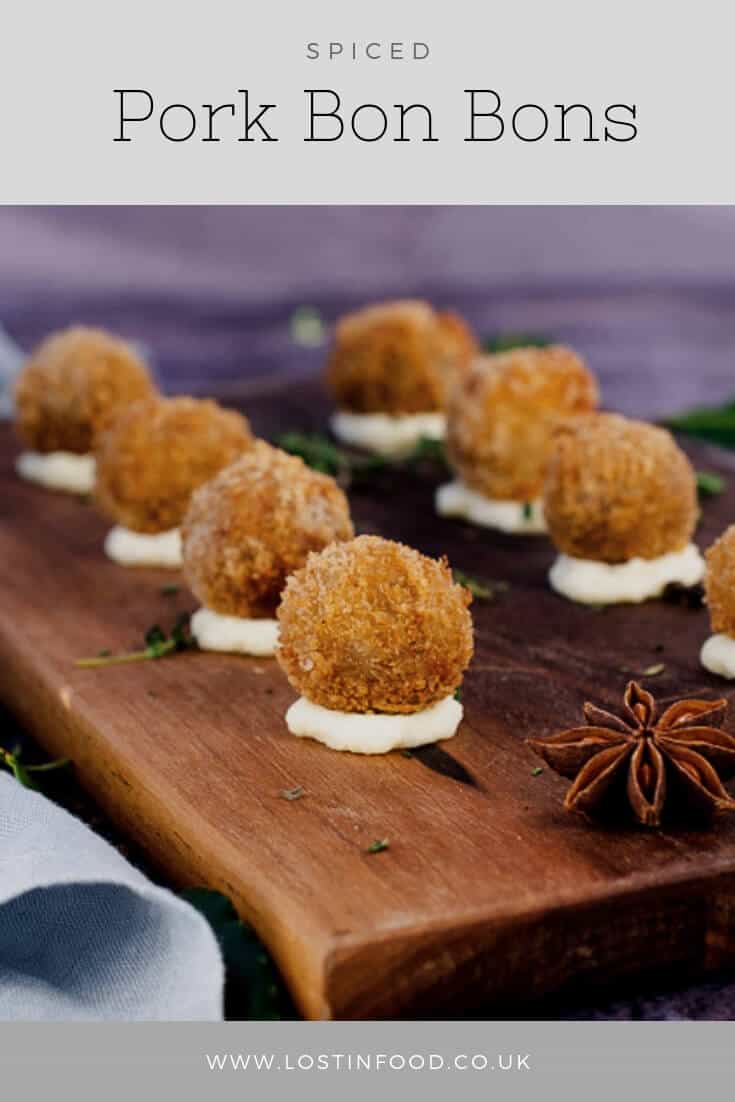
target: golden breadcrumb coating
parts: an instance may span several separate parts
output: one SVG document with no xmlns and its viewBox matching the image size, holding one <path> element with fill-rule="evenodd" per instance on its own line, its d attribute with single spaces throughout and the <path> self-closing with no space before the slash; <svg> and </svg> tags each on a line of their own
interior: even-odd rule
<svg viewBox="0 0 735 1102">
<path fill-rule="evenodd" d="M 306 566 L 290 576 L 278 612 L 280 627 L 278 660 L 293 687 L 308 700 L 330 709 L 349 712 L 410 713 L 422 710 L 454 693 L 473 654 L 473 628 L 468 606 L 472 599 L 468 590 L 454 583 L 446 560 L 435 561 L 404 545 L 374 536 L 361 536 L 349 542 L 333 544 L 320 553 L 309 555 Z"/>
<path fill-rule="evenodd" d="M 596 381 L 583 362 L 572 350 L 561 345 L 541 348 L 527 347 L 476 359 L 470 371 L 450 392 L 447 413 L 447 451 L 450 462 L 465 485 L 489 498 L 497 500 L 531 501 L 540 497 L 554 431 L 561 418 L 587 413 L 596 408 L 598 397 Z"/>
<path fill-rule="evenodd" d="M 605 412 L 562 426 L 556 436 L 546 481 L 544 507 L 551 538 L 560 551 L 577 558 L 618 563 L 637 557 L 652 559 L 681 549 L 689 543 L 698 520 L 696 480 L 690 462 L 668 431 L 649 424 Z"/>
<path fill-rule="evenodd" d="M 308 468 L 300 458 L 290 455 L 259 440 L 251 450 L 194 493 L 182 525 L 184 574 L 191 589 L 203 606 L 223 614 L 251 618 L 273 616 L 288 574 L 304 565 L 309 551 L 318 551 L 334 541 L 349 540 L 354 535 L 347 499 L 332 478 Z"/>
<path fill-rule="evenodd" d="M 370 306 L 340 319 L 336 326 L 334 343 L 326 371 L 327 384 L 339 409 L 357 413 L 385 413 L 391 415 L 422 413 L 443 410 L 448 390 L 455 379 L 466 372 L 476 351 L 476 342 L 466 323 L 455 313 L 437 313 L 427 303 L 420 301 L 398 301 Z"/>
<path fill-rule="evenodd" d="M 224 409 L 212 401 L 181 397 L 142 400 L 129 407 L 100 435 L 95 454 L 97 462 L 96 498 L 100 507 L 115 523 L 137 532 L 152 533 L 166 531 L 180 525 L 189 503 L 192 492 L 251 447 L 253 439 L 247 420 L 237 412 Z"/>
<path fill-rule="evenodd" d="M 16 421 L 17 432 L 25 446 L 39 453 L 58 451 L 86 454 L 93 450 L 96 435 L 115 414 L 132 402 L 156 393 L 156 389 L 143 362 L 128 343 L 102 330 L 77 326 L 49 335 L 34 351 L 19 374 L 15 387 Z"/>
<path fill-rule="evenodd" d="M 713 632 L 735 636 L 735 525 L 731 525 L 725 531 L 710 547 L 705 553 L 706 567 L 704 585 L 711 624 Z"/>
</svg>

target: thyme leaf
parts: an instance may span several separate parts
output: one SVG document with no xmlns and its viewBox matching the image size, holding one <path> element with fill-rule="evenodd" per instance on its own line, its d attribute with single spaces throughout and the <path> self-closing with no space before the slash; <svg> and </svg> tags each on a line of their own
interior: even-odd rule
<svg viewBox="0 0 735 1102">
<path fill-rule="evenodd" d="M 31 774 L 51 772 L 68 766 L 70 762 L 68 758 L 63 758 L 37 764 L 27 764 L 21 761 L 21 751 L 17 750 L 11 752 L 0 747 L 0 764 L 10 771 L 18 782 L 25 787 L 34 790 L 38 788 Z"/>
<path fill-rule="evenodd" d="M 308 466 L 317 471 L 337 477 L 349 469 L 349 457 L 326 436 L 318 433 L 308 434 L 295 431 L 290 431 L 279 436 L 275 442 L 281 449 L 293 455 L 299 456 Z"/>
<path fill-rule="evenodd" d="M 365 852 L 368 854 L 375 854 L 390 849 L 390 842 L 386 839 L 379 839 L 372 842 L 367 848 Z"/>
</svg>

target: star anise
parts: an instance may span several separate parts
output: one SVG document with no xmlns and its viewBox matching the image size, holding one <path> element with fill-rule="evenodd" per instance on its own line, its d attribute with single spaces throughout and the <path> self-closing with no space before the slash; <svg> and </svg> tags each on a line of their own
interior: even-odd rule
<svg viewBox="0 0 735 1102">
<path fill-rule="evenodd" d="M 625 719 L 588 703 L 583 706 L 586 724 L 543 739 L 528 739 L 530 746 L 558 773 L 573 780 L 564 802 L 565 808 L 592 816 L 608 806 L 616 793 L 628 803 L 637 822 L 647 826 L 659 827 L 665 806 L 668 813 L 680 801 L 693 811 L 710 817 L 715 811 L 735 811 L 735 802 L 721 783 L 735 775 L 735 738 L 720 729 L 728 706 L 725 699 L 712 701 L 689 699 L 677 701 L 658 716 L 654 697 L 631 680 L 624 695 Z"/>
</svg>

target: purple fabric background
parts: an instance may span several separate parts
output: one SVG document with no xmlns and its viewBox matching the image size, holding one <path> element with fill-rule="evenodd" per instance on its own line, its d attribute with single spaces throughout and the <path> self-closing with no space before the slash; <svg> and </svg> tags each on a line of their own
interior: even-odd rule
<svg viewBox="0 0 735 1102">
<path fill-rule="evenodd" d="M 49 330 L 75 320 L 106 325 L 148 345 L 168 391 L 224 392 L 251 376 L 318 369 L 324 350 L 299 348 L 291 339 L 289 320 L 296 306 L 313 305 L 328 319 L 368 299 L 421 295 L 464 312 L 482 337 L 503 331 L 535 332 L 574 344 L 601 378 L 605 404 L 647 418 L 735 395 L 735 208 L 327 208 L 135 208 L 0 208 L 0 321 L 23 347 L 29 347 Z M 645 994 L 588 1010 L 555 1009 L 551 1012 L 581 1018 L 735 1018 L 735 983 L 724 980 L 663 994 Z"/>
</svg>

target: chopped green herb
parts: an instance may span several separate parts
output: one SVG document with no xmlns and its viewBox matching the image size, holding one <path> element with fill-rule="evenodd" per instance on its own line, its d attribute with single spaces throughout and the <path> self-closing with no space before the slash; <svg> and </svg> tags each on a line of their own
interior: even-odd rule
<svg viewBox="0 0 735 1102">
<path fill-rule="evenodd" d="M 349 460 L 345 453 L 340 449 L 327 437 L 322 434 L 308 434 L 297 432 L 287 432 L 277 438 L 276 443 L 283 450 L 299 457 L 313 469 L 334 476 L 340 475 L 344 470 L 349 468 Z"/>
<path fill-rule="evenodd" d="M 182 893 L 184 899 L 197 909 L 209 923 L 218 941 L 226 969 L 225 1012 L 227 1017 L 236 1020 L 273 1020 L 297 1017 L 287 991 L 268 952 L 251 928 L 241 921 L 232 903 L 220 893 L 203 888 L 193 888 Z"/>
<path fill-rule="evenodd" d="M 664 663 L 657 663 L 639 670 L 625 666 L 621 667 L 621 672 L 625 674 L 637 677 L 655 677 L 660 675 L 665 671 L 666 667 Z"/>
<path fill-rule="evenodd" d="M 717 407 L 698 407 L 669 418 L 664 422 L 669 428 L 730 448 L 735 447 L 735 401 L 730 400 Z"/>
<path fill-rule="evenodd" d="M 368 854 L 375 854 L 389 849 L 390 845 L 389 841 L 385 839 L 380 839 L 372 842 L 367 848 L 365 852 Z"/>
<path fill-rule="evenodd" d="M 181 587 L 177 584 L 167 584 L 162 586 L 160 591 L 161 595 L 166 596 L 173 596 L 177 595 L 180 591 Z"/>
<path fill-rule="evenodd" d="M 93 668 L 111 665 L 158 659 L 183 650 L 192 649 L 196 646 L 189 629 L 190 613 L 184 613 L 179 616 L 168 637 L 158 624 L 154 625 L 147 630 L 144 637 L 144 649 L 120 654 L 101 654 L 96 657 L 78 659 L 74 664 L 80 668 Z"/>
<path fill-rule="evenodd" d="M 696 610 L 702 608 L 704 604 L 704 589 L 702 584 L 698 583 L 693 586 L 685 586 L 677 582 L 671 582 L 665 588 L 662 594 L 662 598 L 665 602 Z"/>
<path fill-rule="evenodd" d="M 402 749 L 401 751 L 401 755 L 405 758 L 413 758 L 413 752 L 409 749 Z"/>
<path fill-rule="evenodd" d="M 445 446 L 442 440 L 422 435 L 419 439 L 413 452 L 402 461 L 406 464 L 414 464 L 423 461 L 431 461 L 446 466 L 448 465 Z"/>
<path fill-rule="evenodd" d="M 482 348 L 488 353 L 499 353 L 522 347 L 545 347 L 553 343 L 549 338 L 543 336 L 524 333 L 507 333 L 484 339 Z"/>
<path fill-rule="evenodd" d="M 522 513 L 523 519 L 527 521 L 531 519 L 533 510 L 532 502 L 527 501 L 523 503 L 522 509 Z"/>
<path fill-rule="evenodd" d="M 462 586 L 470 591 L 475 598 L 482 599 L 491 599 L 494 595 L 492 587 L 485 583 L 457 569 L 453 569 L 452 573 L 455 583 Z"/>
<path fill-rule="evenodd" d="M 462 686 L 458 686 L 454 691 L 453 695 L 453 699 L 459 702 L 463 701 L 462 700 Z"/>
<path fill-rule="evenodd" d="M 723 476 L 714 472 L 698 471 L 696 474 L 696 482 L 699 495 L 703 497 L 714 496 L 723 493 L 727 486 L 726 481 Z"/>
<path fill-rule="evenodd" d="M 305 789 L 301 786 L 297 786 L 293 788 L 281 790 L 280 797 L 290 802 L 295 801 L 301 798 L 305 795 Z"/>
<path fill-rule="evenodd" d="M 399 459 L 390 459 L 384 456 L 359 454 L 340 448 L 326 435 L 319 433 L 304 433 L 293 431 L 278 436 L 275 443 L 285 451 L 298 456 L 311 468 L 334 477 L 344 486 L 354 483 L 366 483 L 376 475 L 390 470 L 409 469 L 425 462 L 447 465 L 443 442 L 427 437 L 421 437 L 412 453 Z"/>
<path fill-rule="evenodd" d="M 531 770 L 531 775 L 535 777 L 541 775 L 543 772 L 543 767 L 537 766 Z"/>
<path fill-rule="evenodd" d="M 26 764 L 21 761 L 21 752 L 18 748 L 12 752 L 0 748 L 0 765 L 4 765 L 13 775 L 18 782 L 25 787 L 36 790 L 37 786 L 32 778 L 32 774 L 51 772 L 68 766 L 71 762 L 66 758 L 58 759 L 38 764 Z"/>
</svg>

